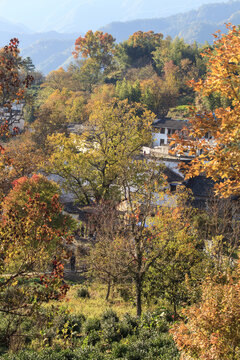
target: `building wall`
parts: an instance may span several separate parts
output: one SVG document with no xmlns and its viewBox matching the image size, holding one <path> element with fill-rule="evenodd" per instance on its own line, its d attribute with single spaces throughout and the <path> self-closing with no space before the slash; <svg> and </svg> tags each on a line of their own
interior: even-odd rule
<svg viewBox="0 0 240 360">
<path fill-rule="evenodd" d="M 161 133 L 161 131 L 156 132 L 155 130 L 152 134 L 153 146 L 154 147 L 156 147 L 162 145 L 167 145 L 168 137 L 168 129 L 166 128 L 164 128 L 164 133 Z"/>
</svg>

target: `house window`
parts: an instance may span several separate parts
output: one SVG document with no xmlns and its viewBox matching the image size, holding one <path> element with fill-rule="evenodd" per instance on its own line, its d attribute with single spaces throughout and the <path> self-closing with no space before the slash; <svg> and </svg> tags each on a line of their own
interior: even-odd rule
<svg viewBox="0 0 240 360">
<path fill-rule="evenodd" d="M 164 145 L 164 139 L 160 139 L 160 146 Z"/>
<path fill-rule="evenodd" d="M 171 129 L 168 129 L 168 135 L 171 135 Z"/>
<path fill-rule="evenodd" d="M 170 192 L 175 192 L 177 187 L 176 184 L 170 184 Z"/>
<path fill-rule="evenodd" d="M 161 128 L 160 131 L 161 134 L 165 134 L 165 128 Z"/>
</svg>

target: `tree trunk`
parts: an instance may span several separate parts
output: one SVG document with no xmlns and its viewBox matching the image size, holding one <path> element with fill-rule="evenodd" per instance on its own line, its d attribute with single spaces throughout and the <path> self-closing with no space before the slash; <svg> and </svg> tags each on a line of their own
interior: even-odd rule
<svg viewBox="0 0 240 360">
<path fill-rule="evenodd" d="M 174 320 L 178 319 L 177 318 L 177 306 L 175 300 L 173 304 L 174 306 Z"/>
<path fill-rule="evenodd" d="M 140 317 L 142 313 L 142 281 L 141 276 L 137 275 L 136 280 L 136 298 L 137 312 L 137 316 L 139 316 Z"/>
<path fill-rule="evenodd" d="M 110 293 L 111 287 L 111 281 L 109 281 L 108 284 L 107 292 L 106 297 L 106 301 L 108 301 Z"/>
</svg>

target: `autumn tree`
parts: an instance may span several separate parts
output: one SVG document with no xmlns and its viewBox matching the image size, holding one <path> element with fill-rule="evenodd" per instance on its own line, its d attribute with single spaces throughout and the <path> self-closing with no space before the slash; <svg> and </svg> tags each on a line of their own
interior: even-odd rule
<svg viewBox="0 0 240 360">
<path fill-rule="evenodd" d="M 104 84 L 97 86 L 93 91 L 88 101 L 87 106 L 87 113 L 90 115 L 91 112 L 94 111 L 96 103 L 108 103 L 112 101 L 112 99 L 116 97 L 114 85 L 110 84 Z"/>
<path fill-rule="evenodd" d="M 165 178 L 163 174 L 163 165 L 152 161 L 143 161 L 139 160 L 132 163 L 125 173 L 124 181 L 125 201 L 126 212 L 125 219 L 125 229 L 122 237 L 122 246 L 120 251 L 124 252 L 127 263 L 127 270 L 135 286 L 135 295 L 137 311 L 137 315 L 140 316 L 142 312 L 142 305 L 144 284 L 148 273 L 151 267 L 162 252 L 165 245 L 164 233 L 158 228 L 158 210 L 159 204 L 164 197 L 163 193 L 163 189 L 165 185 Z"/>
<path fill-rule="evenodd" d="M 158 229 L 162 232 L 164 247 L 156 260 L 150 270 L 145 283 L 145 296 L 149 302 L 158 300 L 159 299 L 164 300 L 172 307 L 175 319 L 178 315 L 179 309 L 183 304 L 196 300 L 199 295 L 199 284 L 206 275 L 212 263 L 208 254 L 203 252 L 204 244 L 204 239 L 198 236 L 197 227 L 194 222 L 195 211 L 191 208 L 190 203 L 191 197 L 185 191 L 179 190 L 172 198 L 171 202 L 175 203 L 174 208 L 164 205 L 158 209 Z"/>
<path fill-rule="evenodd" d="M 65 253 L 65 246 L 68 241 L 73 223 L 71 219 L 67 216 L 62 214 L 62 208 L 59 202 L 59 190 L 56 184 L 39 175 L 35 175 L 30 179 L 23 177 L 16 181 L 12 190 L 4 200 L 2 204 L 2 213 L 0 221 L 1 254 L 0 269 L 1 274 L 0 289 L 0 311 L 13 314 L 17 316 L 26 315 L 30 315 L 39 302 L 47 300 L 56 291 L 55 295 L 61 294 L 62 279 L 59 282 L 58 274 L 46 274 L 55 254 L 57 260 L 61 260 Z M 35 286 L 29 286 L 28 284 L 33 276 L 43 276 L 42 282 Z M 63 271 L 59 267 L 60 275 Z M 7 300 L 11 294 L 11 301 Z"/>
<path fill-rule="evenodd" d="M 75 49 L 74 56 L 77 57 L 80 55 L 84 58 L 89 58 L 95 61 L 100 65 L 103 70 L 110 66 L 112 62 L 113 56 L 113 52 L 115 44 L 114 45 L 115 39 L 110 34 L 101 32 L 102 31 L 97 31 L 94 33 L 90 29 L 83 38 L 81 36 L 76 40 L 75 45 Z"/>
<path fill-rule="evenodd" d="M 235 360 L 239 359 L 240 353 L 240 336 L 240 311 L 239 300 L 240 292 L 239 269 L 239 264 L 236 275 L 229 277 L 227 282 L 207 279 L 202 286 L 202 296 L 200 302 L 183 311 L 186 321 L 176 324 L 171 331 L 178 348 L 181 352 L 181 359 L 220 360 L 226 360 L 230 359 Z"/>
<path fill-rule="evenodd" d="M 232 265 L 236 260 L 238 256 L 240 236 L 239 238 L 240 230 L 240 224 L 238 216 L 239 208 L 239 199 L 224 198 L 220 198 L 216 196 L 212 196 L 207 202 L 207 207 L 205 211 L 198 212 L 197 216 L 195 218 L 197 225 L 199 237 L 205 241 L 205 247 L 208 253 L 209 253 L 214 264 L 214 268 L 216 272 L 224 272 L 227 268 L 231 268 Z"/>
<path fill-rule="evenodd" d="M 65 88 L 66 89 L 73 90 L 69 87 L 71 87 L 71 80 L 70 78 L 71 74 L 67 71 L 65 71 L 61 66 L 59 69 L 52 71 L 47 75 L 44 83 L 44 87 L 48 87 L 54 90 L 57 90 L 61 91 Z"/>
<path fill-rule="evenodd" d="M 155 33 L 151 31 L 146 32 L 138 31 L 131 35 L 128 40 L 121 43 L 117 45 L 115 53 L 116 58 L 120 65 L 120 67 L 126 67 L 124 68 L 133 67 L 141 67 L 146 65 L 151 64 L 153 56 L 152 53 L 157 47 L 161 46 L 163 39 L 163 35 L 160 33 Z"/>
<path fill-rule="evenodd" d="M 145 66 L 140 68 L 129 68 L 126 73 L 125 75 L 125 79 L 132 82 L 139 82 L 152 78 L 155 74 L 156 76 L 156 72 L 155 70 L 151 64 L 149 64 Z"/>
<path fill-rule="evenodd" d="M 31 133 L 25 133 L 13 138 L 6 144 L 4 152 L 1 157 L 0 172 L 0 185 L 1 197 L 6 196 L 12 187 L 12 182 L 17 179 L 21 177 L 30 177 L 33 173 L 37 171 L 40 163 L 42 162 L 44 157 L 42 151 L 36 147 L 36 145 L 31 138 Z"/>
<path fill-rule="evenodd" d="M 123 219 L 119 210 L 117 209 L 118 203 L 110 200 L 102 203 L 96 207 L 94 207 L 94 212 L 88 219 L 88 224 L 92 230 L 96 235 L 96 239 L 91 244 L 89 255 L 86 259 L 86 262 L 89 268 L 88 274 L 95 279 L 107 285 L 106 301 L 108 300 L 112 289 L 115 285 L 124 283 L 130 278 L 127 270 L 125 254 L 121 251 L 122 241 L 119 235 L 123 230 L 122 226 Z"/>
<path fill-rule="evenodd" d="M 133 285 L 133 290 L 137 311 L 137 315 L 141 316 L 142 308 L 143 289 L 146 277 L 151 267 L 158 257 L 164 246 L 164 235 L 161 238 L 158 227 L 157 202 L 162 197 L 161 193 L 165 184 L 163 173 L 163 166 L 152 161 L 138 160 L 134 160 L 125 171 L 122 183 L 123 193 L 122 201 L 114 203 L 110 202 L 110 206 L 105 208 L 106 216 L 95 221 L 96 231 L 96 241 L 93 245 L 90 255 L 91 263 L 90 267 L 94 276 L 108 284 L 108 291 L 112 285 L 129 286 Z M 92 222 L 97 218 L 93 217 Z"/>
<path fill-rule="evenodd" d="M 173 76 L 169 76 L 165 79 L 161 79 L 156 75 L 150 79 L 146 80 L 141 83 L 142 95 L 141 102 L 144 104 L 159 117 L 162 118 L 166 117 L 170 108 L 175 106 L 177 103 L 178 92 L 178 88 L 176 85 L 176 81 Z"/>
<path fill-rule="evenodd" d="M 193 83 L 194 90 L 203 97 L 208 97 L 214 94 L 218 94 L 230 101 L 230 106 L 225 107 L 221 106 L 212 111 L 203 111 L 193 110 L 193 115 L 190 121 L 190 127 L 186 131 L 184 138 L 178 137 L 175 140 L 180 143 L 176 150 L 181 152 L 188 151 L 192 154 L 201 154 L 191 161 L 191 165 L 187 169 L 187 177 L 195 176 L 201 173 L 205 173 L 207 177 L 211 177 L 216 183 L 215 188 L 217 193 L 224 197 L 232 195 L 239 195 L 240 190 L 239 173 L 240 175 L 239 128 L 239 113 L 240 109 L 239 96 L 239 56 L 238 49 L 240 41 L 239 29 L 235 26 L 227 25 L 229 32 L 226 34 L 220 34 L 214 35 L 216 39 L 214 44 L 214 48 L 206 50 L 204 55 L 207 60 L 207 75 L 205 79 Z M 206 134 L 208 139 L 205 138 Z"/>
<path fill-rule="evenodd" d="M 22 78 L 20 71 L 21 67 L 21 59 L 19 55 L 19 51 L 18 47 L 19 43 L 18 39 L 15 38 L 10 40 L 9 44 L 0 50 L 0 109 L 1 107 L 0 116 L 0 122 L 2 130 L 6 133 L 6 129 L 7 130 L 14 127 L 14 123 L 18 122 L 18 121 L 14 107 L 18 106 L 20 111 L 21 109 L 20 103 L 24 97 L 25 91 L 29 86 L 33 80 L 32 76 L 28 75 L 26 77 Z"/>
<path fill-rule="evenodd" d="M 36 113 L 37 118 L 32 125 L 34 131 L 33 136 L 34 141 L 41 147 L 44 149 L 46 146 L 47 136 L 56 133 L 67 133 L 67 126 L 71 123 L 81 123 L 85 121 L 86 117 L 85 104 L 85 100 L 81 93 L 77 92 L 73 92 L 68 90 L 64 88 L 61 92 L 60 90 L 51 91 L 49 96 L 45 99 L 44 99 Z M 48 91 L 46 95 L 50 93 Z"/>
<path fill-rule="evenodd" d="M 151 125 L 154 115 L 138 104 L 134 105 L 130 105 L 127 101 L 119 101 L 113 99 L 108 103 L 96 102 L 94 108 L 91 113 L 89 120 L 81 135 L 70 134 L 67 138 L 61 134 L 54 135 L 49 139 L 52 147 L 53 145 L 53 153 L 45 167 L 47 171 L 59 175 L 63 180 L 63 186 L 75 194 L 76 198 L 82 203 L 89 204 L 93 201 L 100 202 L 104 199 L 117 198 L 121 195 L 121 185 L 120 180 L 134 157 L 138 155 L 143 145 L 148 143 L 151 139 Z"/>
</svg>

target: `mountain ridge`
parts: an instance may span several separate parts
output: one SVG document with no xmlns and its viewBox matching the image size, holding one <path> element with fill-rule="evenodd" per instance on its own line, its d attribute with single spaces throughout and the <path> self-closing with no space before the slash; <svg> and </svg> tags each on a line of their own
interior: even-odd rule
<svg viewBox="0 0 240 360">
<path fill-rule="evenodd" d="M 152 31 L 163 33 L 164 37 L 170 35 L 173 39 L 177 36 L 190 43 L 194 41 L 201 43 L 207 41 L 212 44 L 213 40 L 212 34 L 218 30 L 225 31 L 226 29 L 224 23 L 231 22 L 235 25 L 240 24 L 240 0 L 230 1 L 231 2 L 213 3 L 200 6 L 198 10 L 194 10 L 165 17 L 150 19 L 138 19 L 122 22 L 112 22 L 100 28 L 101 31 L 110 33 L 115 37 L 117 42 L 127 40 L 130 35 L 139 30 L 144 31 L 154 30 Z M 20 24 L 16 24 L 0 18 L 0 46 L 6 45 L 12 37 L 19 37 L 21 53 L 24 57 L 30 56 L 37 69 L 41 71 L 45 74 L 64 65 L 66 67 L 73 59 L 71 55 L 76 38 L 84 34 L 80 32 L 66 33 L 57 32 L 53 30 L 45 32 L 32 32 L 27 27 L 24 32 L 24 25 Z"/>
<path fill-rule="evenodd" d="M 197 10 L 192 10 L 188 12 L 174 15 L 165 18 L 145 19 L 138 19 L 125 22 L 113 22 L 99 29 L 102 31 L 111 33 L 118 41 L 122 41 L 128 38 L 133 32 L 137 31 L 136 29 L 143 31 L 148 31 L 150 30 L 162 33 L 166 36 L 177 37 L 183 37 L 185 41 L 190 42 L 196 41 L 202 43 L 206 41 L 213 43 L 212 34 L 220 28 L 222 32 L 225 28 L 224 24 L 232 20 L 235 25 L 240 22 L 240 1 L 231 1 L 227 3 L 218 3 L 203 5 Z M 207 35 L 205 30 L 201 35 L 200 31 L 197 31 L 197 28 L 201 29 L 205 24 L 209 29 Z M 195 32 L 192 36 L 187 30 L 189 30 L 190 25 L 195 28 Z M 212 14 L 211 18 L 209 22 L 209 14 Z"/>
</svg>

